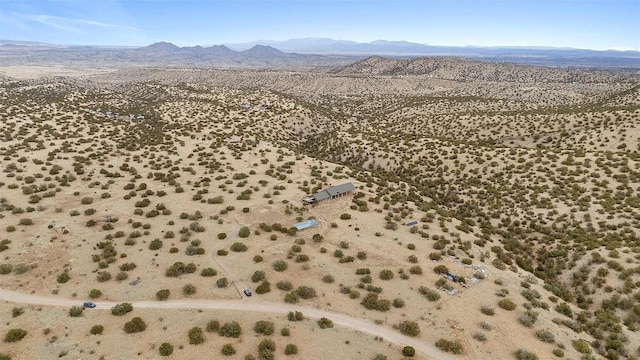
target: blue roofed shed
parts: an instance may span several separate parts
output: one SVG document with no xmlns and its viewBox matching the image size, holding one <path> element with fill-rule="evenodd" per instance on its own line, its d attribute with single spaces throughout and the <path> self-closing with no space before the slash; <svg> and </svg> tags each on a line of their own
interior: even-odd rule
<svg viewBox="0 0 640 360">
<path fill-rule="evenodd" d="M 313 219 L 310 219 L 305 221 L 297 223 L 293 225 L 297 230 L 303 230 L 309 228 L 316 227 L 318 224 L 317 220 Z"/>
</svg>

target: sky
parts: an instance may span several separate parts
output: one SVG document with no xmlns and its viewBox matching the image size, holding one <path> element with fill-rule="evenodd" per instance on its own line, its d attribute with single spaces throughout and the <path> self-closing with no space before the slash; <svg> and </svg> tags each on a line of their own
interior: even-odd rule
<svg viewBox="0 0 640 360">
<path fill-rule="evenodd" d="M 57 44 L 145 46 L 162 40 L 183 46 L 249 42 L 259 40 L 284 40 L 298 38 L 328 38 L 366 42 L 377 40 L 401 40 L 433 45 L 464 46 L 541 46 L 592 49 L 640 50 L 640 0 L 341 0 L 291 0 L 285 1 L 263 0 L 217 0 L 201 1 L 179 0 L 0 0 L 0 39 L 44 42 Z"/>
</svg>

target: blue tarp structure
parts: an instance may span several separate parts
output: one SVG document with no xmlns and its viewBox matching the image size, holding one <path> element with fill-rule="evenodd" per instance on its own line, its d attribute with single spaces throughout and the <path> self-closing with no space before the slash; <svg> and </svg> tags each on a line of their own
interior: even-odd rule
<svg viewBox="0 0 640 360">
<path fill-rule="evenodd" d="M 305 229 L 314 227 L 318 225 L 318 224 L 317 220 L 313 219 L 310 219 L 305 221 L 297 223 L 293 225 L 297 230 L 303 230 Z"/>
<path fill-rule="evenodd" d="M 418 224 L 418 221 L 412 221 L 408 223 L 407 222 L 406 226 L 413 226 Z"/>
</svg>

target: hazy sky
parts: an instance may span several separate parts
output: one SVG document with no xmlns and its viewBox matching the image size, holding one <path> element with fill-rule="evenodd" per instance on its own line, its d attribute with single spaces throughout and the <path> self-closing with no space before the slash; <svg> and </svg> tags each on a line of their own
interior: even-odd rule
<svg viewBox="0 0 640 360">
<path fill-rule="evenodd" d="M 127 1 L 98 0 L 0 0 L 0 39 L 37 41 L 61 44 L 146 45 L 159 41 L 168 41 L 182 46 L 245 42 L 264 39 L 275 40 L 309 37 L 325 37 L 366 42 L 376 40 L 403 40 L 434 45 L 521 46 L 546 46 L 597 49 L 629 49 L 640 50 L 640 0 L 467 0 L 350 0 L 336 1 L 314 0 L 280 1 L 263 0 L 207 1 L 174 0 L 156 1 L 145 0 Z"/>
</svg>

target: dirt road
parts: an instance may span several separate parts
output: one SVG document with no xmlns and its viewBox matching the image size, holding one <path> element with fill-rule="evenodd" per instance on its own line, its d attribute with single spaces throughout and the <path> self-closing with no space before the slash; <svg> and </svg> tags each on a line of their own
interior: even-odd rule
<svg viewBox="0 0 640 360">
<path fill-rule="evenodd" d="M 134 308 L 153 309 L 205 309 L 246 311 L 266 313 L 286 314 L 291 311 L 300 311 L 308 318 L 317 319 L 324 317 L 332 320 L 334 324 L 379 337 L 401 346 L 411 346 L 431 359 L 438 360 L 450 360 L 452 357 L 419 339 L 405 336 L 394 330 L 373 324 L 367 320 L 355 318 L 344 314 L 334 313 L 308 307 L 278 303 L 265 302 L 252 298 L 246 298 L 242 300 L 184 300 L 162 301 L 131 301 Z M 82 301 L 78 300 L 25 294 L 13 291 L 0 289 L 0 300 L 23 304 L 62 307 L 70 307 L 76 305 L 81 305 Z M 118 303 L 113 301 L 96 301 L 97 309 L 90 309 L 86 311 L 94 311 L 98 309 L 109 309 Z"/>
</svg>

